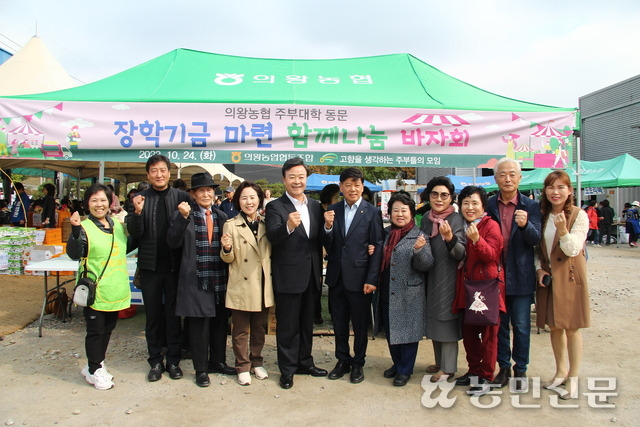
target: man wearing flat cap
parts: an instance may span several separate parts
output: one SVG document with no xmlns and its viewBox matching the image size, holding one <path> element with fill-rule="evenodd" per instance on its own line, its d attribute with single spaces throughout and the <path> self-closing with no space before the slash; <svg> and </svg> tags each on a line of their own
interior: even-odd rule
<svg viewBox="0 0 640 427">
<path fill-rule="evenodd" d="M 210 385 L 208 372 L 217 372 L 226 367 L 230 371 L 236 371 L 225 364 L 225 357 L 228 314 L 225 305 L 225 296 L 228 276 L 227 265 L 220 257 L 222 230 L 228 216 L 213 205 L 215 184 L 209 172 L 205 172 L 192 175 L 190 193 L 192 201 L 178 204 L 178 210 L 172 218 L 167 235 L 167 241 L 170 247 L 182 250 L 176 305 L 176 315 L 187 317 L 189 325 L 189 338 L 194 368 L 196 372 L 196 384 L 202 388 Z"/>
<path fill-rule="evenodd" d="M 238 214 L 238 210 L 234 206 L 232 201 L 234 196 L 235 190 L 232 186 L 228 186 L 224 192 L 225 198 L 220 205 L 220 209 L 226 214 L 229 219 L 234 218 Z"/>
</svg>

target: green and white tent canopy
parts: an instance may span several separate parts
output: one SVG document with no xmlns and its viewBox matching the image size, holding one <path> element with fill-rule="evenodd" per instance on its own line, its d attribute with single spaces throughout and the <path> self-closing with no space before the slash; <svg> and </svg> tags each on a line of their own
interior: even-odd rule
<svg viewBox="0 0 640 427">
<path fill-rule="evenodd" d="M 0 122 L 7 137 L 5 157 L 56 158 L 61 152 L 74 160 L 143 161 L 157 151 L 178 162 L 195 162 L 280 164 L 289 157 L 300 156 L 310 164 L 378 166 L 479 166 L 491 163 L 505 154 L 541 167 L 552 161 L 551 156 L 560 150 L 570 155 L 577 110 L 530 103 L 496 95 L 454 78 L 408 54 L 328 60 L 301 60 L 249 58 L 178 49 L 132 68 L 91 84 L 60 91 L 0 99 Z M 41 138 L 15 138 L 10 131 L 27 123 L 43 134 Z"/>
<path fill-rule="evenodd" d="M 600 161 L 580 161 L 581 175 L 581 187 L 595 187 L 610 188 L 633 187 L 640 186 L 640 160 L 628 154 L 624 154 L 612 159 Z M 535 189 L 542 190 L 544 180 L 551 171 L 555 170 L 550 168 L 541 168 L 522 172 L 522 179 L 519 186 L 520 190 L 530 190 Z M 576 165 L 574 164 L 566 168 L 574 187 L 577 185 Z M 497 185 L 486 187 L 487 191 L 491 191 L 499 189 Z"/>
</svg>

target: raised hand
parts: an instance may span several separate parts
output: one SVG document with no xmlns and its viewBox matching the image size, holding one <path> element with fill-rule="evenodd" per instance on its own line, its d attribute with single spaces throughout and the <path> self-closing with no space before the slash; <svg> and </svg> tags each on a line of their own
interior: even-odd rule
<svg viewBox="0 0 640 427">
<path fill-rule="evenodd" d="M 466 231 L 467 236 L 473 243 L 477 243 L 480 237 L 478 230 L 475 224 L 473 223 L 471 224 L 470 224 Z"/>
<path fill-rule="evenodd" d="M 440 225 L 439 230 L 440 233 L 443 239 L 444 240 L 448 242 L 452 240 L 453 236 L 453 233 L 451 228 L 447 220 L 444 220 L 442 224 Z"/>
<path fill-rule="evenodd" d="M 334 221 L 335 215 L 335 211 L 331 210 L 329 210 L 324 212 L 325 225 L 325 229 L 329 230 L 332 229 Z"/>
<path fill-rule="evenodd" d="M 189 215 L 191 211 L 191 207 L 189 203 L 185 201 L 183 201 L 178 205 L 178 209 L 181 215 L 186 219 Z"/>
<path fill-rule="evenodd" d="M 294 211 L 289 214 L 287 223 L 289 230 L 293 231 L 296 228 L 301 224 L 301 216 L 299 212 L 298 211 Z"/>
<path fill-rule="evenodd" d="M 79 226 L 81 223 L 81 221 L 79 213 L 77 211 L 73 213 L 70 218 L 70 224 L 73 226 Z"/>
<path fill-rule="evenodd" d="M 145 200 L 145 196 L 139 195 L 133 197 L 132 201 L 134 208 L 134 212 L 135 214 L 139 214 L 142 212 L 144 205 Z"/>
<path fill-rule="evenodd" d="M 224 233 L 221 238 L 221 243 L 225 251 L 228 252 L 231 250 L 232 246 L 232 238 L 230 234 L 228 233 Z"/>
</svg>

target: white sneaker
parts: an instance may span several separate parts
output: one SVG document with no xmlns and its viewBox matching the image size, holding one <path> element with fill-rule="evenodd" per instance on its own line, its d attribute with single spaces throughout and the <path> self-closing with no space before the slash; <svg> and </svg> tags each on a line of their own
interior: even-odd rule
<svg viewBox="0 0 640 427">
<path fill-rule="evenodd" d="M 105 361 L 101 362 L 101 366 L 106 374 L 105 377 L 110 381 L 112 381 L 114 376 L 107 372 L 106 366 L 104 362 Z M 86 366 L 82 369 L 81 374 L 86 378 L 89 374 L 90 376 L 88 365 L 84 365 Z"/>
<path fill-rule="evenodd" d="M 110 374 L 107 370 L 107 369 L 104 359 L 101 363 L 101 366 L 104 370 L 106 374 L 106 377 L 111 381 L 113 381 L 113 375 Z"/>
<path fill-rule="evenodd" d="M 238 383 L 243 386 L 246 386 L 251 384 L 251 377 L 249 372 L 242 372 L 238 374 Z"/>
<path fill-rule="evenodd" d="M 255 367 L 254 370 L 255 377 L 260 380 L 262 380 L 267 379 L 269 375 L 268 374 L 267 370 L 263 367 L 261 366 L 259 367 Z"/>
<path fill-rule="evenodd" d="M 87 372 L 88 375 L 85 376 L 86 381 L 90 384 L 94 385 L 96 389 L 101 390 L 108 390 L 114 386 L 113 382 L 107 378 L 107 374 L 104 368 L 98 368 L 93 375 Z"/>
</svg>

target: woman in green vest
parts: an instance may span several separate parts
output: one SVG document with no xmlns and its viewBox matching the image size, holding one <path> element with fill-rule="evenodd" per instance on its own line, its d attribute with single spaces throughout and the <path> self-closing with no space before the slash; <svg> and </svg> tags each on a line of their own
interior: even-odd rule
<svg viewBox="0 0 640 427">
<path fill-rule="evenodd" d="M 131 298 L 126 259 L 127 249 L 127 238 L 121 224 L 109 217 L 109 208 L 112 198 L 112 191 L 104 184 L 94 184 L 84 194 L 84 204 L 90 216 L 82 222 L 77 211 L 70 218 L 72 232 L 68 241 L 67 252 L 70 258 L 80 261 L 78 278 L 86 269 L 90 272 L 87 276 L 97 281 L 95 300 L 92 305 L 84 308 L 86 327 L 85 347 L 88 360 L 88 364 L 81 371 L 87 382 L 100 390 L 107 390 L 114 386 L 113 377 L 107 372 L 104 361 L 109 340 L 118 318 L 118 312 L 129 307 Z"/>
</svg>

